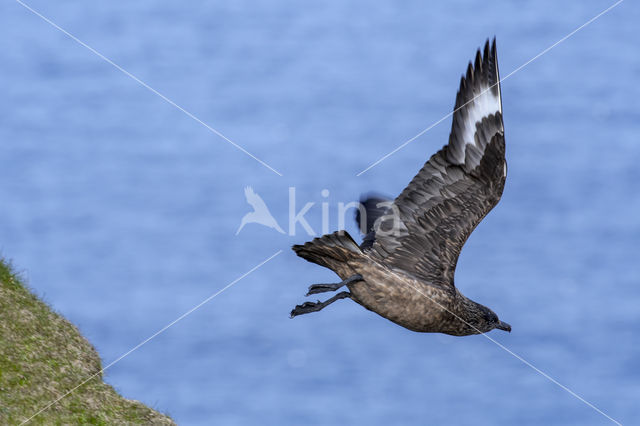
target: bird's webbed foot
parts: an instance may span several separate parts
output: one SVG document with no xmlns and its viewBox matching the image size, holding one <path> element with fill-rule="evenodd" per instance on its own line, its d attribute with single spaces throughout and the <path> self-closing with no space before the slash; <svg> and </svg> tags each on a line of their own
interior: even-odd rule
<svg viewBox="0 0 640 426">
<path fill-rule="evenodd" d="M 296 316 L 310 313 L 319 311 L 335 301 L 345 298 L 351 298 L 351 293 L 344 291 L 337 294 L 324 302 L 319 301 L 317 302 L 306 302 L 301 305 L 297 305 L 290 313 L 290 317 L 293 318 Z"/>
</svg>

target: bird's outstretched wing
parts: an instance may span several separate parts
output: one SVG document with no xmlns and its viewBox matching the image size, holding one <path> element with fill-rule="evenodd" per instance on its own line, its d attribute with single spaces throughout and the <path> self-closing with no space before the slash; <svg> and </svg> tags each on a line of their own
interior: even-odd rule
<svg viewBox="0 0 640 426">
<path fill-rule="evenodd" d="M 448 145 L 432 156 L 404 190 L 393 202 L 393 215 L 386 215 L 375 231 L 375 240 L 369 252 L 391 268 L 425 282 L 449 288 L 453 288 L 455 267 L 462 247 L 471 233 L 488 212 L 498 203 L 503 190 L 506 177 L 505 147 L 498 65 L 494 38 L 492 45 L 486 41 L 483 54 L 478 50 L 474 64 L 469 63 L 466 75 L 462 77 L 454 108 L 453 123 Z"/>
</svg>

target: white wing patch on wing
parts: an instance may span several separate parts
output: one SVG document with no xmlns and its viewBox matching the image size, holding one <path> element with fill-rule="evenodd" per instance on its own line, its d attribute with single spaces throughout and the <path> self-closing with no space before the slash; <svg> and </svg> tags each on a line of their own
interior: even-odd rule
<svg viewBox="0 0 640 426">
<path fill-rule="evenodd" d="M 476 124 L 482 121 L 483 118 L 502 111 L 500 96 L 495 96 L 490 88 L 481 86 L 481 90 L 477 93 L 474 93 L 475 98 L 466 107 L 468 115 L 464 121 L 463 140 L 466 145 L 471 144 L 475 144 L 474 136 L 476 132 Z"/>
</svg>

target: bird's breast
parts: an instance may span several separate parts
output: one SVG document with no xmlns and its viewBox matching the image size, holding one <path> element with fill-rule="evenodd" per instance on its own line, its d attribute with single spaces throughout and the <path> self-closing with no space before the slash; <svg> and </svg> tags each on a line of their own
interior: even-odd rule
<svg viewBox="0 0 640 426">
<path fill-rule="evenodd" d="M 410 330 L 424 332 L 441 331 L 442 327 L 451 321 L 452 316 L 450 312 L 454 305 L 455 293 L 431 284 L 422 282 L 394 272 L 386 268 L 371 265 L 358 272 L 363 276 L 364 280 L 348 285 L 354 300 L 366 308 Z"/>
</svg>

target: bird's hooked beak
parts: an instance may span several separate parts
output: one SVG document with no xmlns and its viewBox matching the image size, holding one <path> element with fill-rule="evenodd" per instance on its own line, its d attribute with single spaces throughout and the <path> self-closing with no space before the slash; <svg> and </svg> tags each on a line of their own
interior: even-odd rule
<svg viewBox="0 0 640 426">
<path fill-rule="evenodd" d="M 509 324 L 502 321 L 499 321 L 498 326 L 497 324 L 496 328 L 502 330 L 509 332 L 511 332 L 511 327 Z"/>
</svg>

